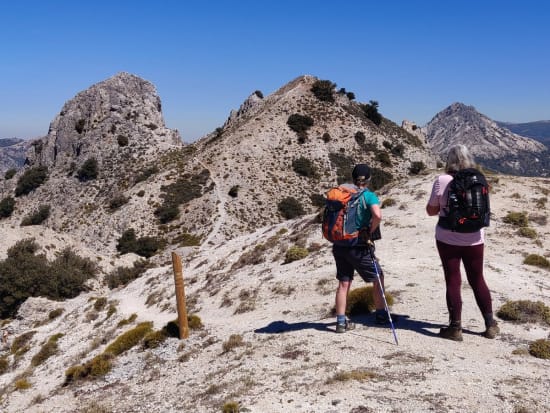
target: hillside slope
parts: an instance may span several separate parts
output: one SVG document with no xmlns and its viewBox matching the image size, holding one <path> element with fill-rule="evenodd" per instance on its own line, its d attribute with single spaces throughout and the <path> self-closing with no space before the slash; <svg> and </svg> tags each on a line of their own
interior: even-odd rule
<svg viewBox="0 0 550 413">
<path fill-rule="evenodd" d="M 188 310 L 202 318 L 204 329 L 192 330 L 189 340 L 169 338 L 154 349 L 141 343 L 112 360 L 113 369 L 104 376 L 63 386 L 66 369 L 96 357 L 117 337 L 140 322 L 151 321 L 157 330 L 176 317 L 172 271 L 167 250 L 160 263 L 124 288 L 97 290 L 61 303 L 32 298 L 21 308 L 19 316 L 2 327 L 11 330 L 10 342 L 33 330 L 27 352 L 15 356 L 5 348 L 0 355 L 8 360 L 9 368 L 0 377 L 0 409 L 6 413 L 98 411 L 121 412 L 217 412 L 226 401 L 236 401 L 249 412 L 422 412 L 427 411 L 542 412 L 550 409 L 547 385 L 550 379 L 550 361 L 534 358 L 527 353 L 527 345 L 534 340 L 549 337 L 550 325 L 516 324 L 500 320 L 501 334 L 493 341 L 480 336 L 483 326 L 470 288 L 463 286 L 463 321 L 466 332 L 463 343 L 451 342 L 435 336 L 447 320 L 442 272 L 433 239 L 434 218 L 425 215 L 424 208 L 435 174 L 431 173 L 401 180 L 380 193 L 381 200 L 394 199 L 395 205 L 383 209 L 382 239 L 376 246 L 386 277 L 387 288 L 396 298 L 391 311 L 399 316 L 397 331 L 399 346 L 395 345 L 390 329 L 376 326 L 369 315 L 356 317 L 357 330 L 343 335 L 335 334 L 332 311 L 336 282 L 329 244 L 322 239 L 314 214 L 261 228 L 254 232 L 202 247 L 175 249 L 183 256 Z M 491 175 L 493 188 L 492 203 L 494 215 L 491 227 L 487 229 L 486 278 L 492 293 L 495 311 L 508 300 L 526 299 L 550 304 L 547 292 L 550 287 L 549 271 L 521 263 L 527 254 L 549 254 L 548 204 L 538 202 L 547 195 L 548 179 Z M 520 238 L 515 227 L 502 221 L 509 211 L 531 210 L 530 225 L 538 235 L 537 239 Z M 30 362 L 50 336 L 60 333 L 57 352 L 35 368 Z M 310 252 L 307 258 L 285 264 L 285 254 L 291 245 L 304 245 Z M 60 318 L 48 319 L 48 312 L 59 307 L 64 310 Z M 31 388 L 16 390 L 15 382 L 25 377 Z M 108 304 L 98 310 L 94 307 L 100 297 Z M 134 313 L 138 318 L 123 327 L 120 321 L 129 320 Z M 354 288 L 365 284 L 357 281 Z"/>
</svg>

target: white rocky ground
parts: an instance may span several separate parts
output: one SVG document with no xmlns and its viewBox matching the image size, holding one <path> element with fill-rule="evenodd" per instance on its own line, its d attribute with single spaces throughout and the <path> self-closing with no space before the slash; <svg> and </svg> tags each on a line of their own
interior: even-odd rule
<svg viewBox="0 0 550 413">
<path fill-rule="evenodd" d="M 500 321 L 501 333 L 494 341 L 482 338 L 483 323 L 469 286 L 463 285 L 464 342 L 441 340 L 436 334 L 447 318 L 443 277 L 433 238 L 435 218 L 426 216 L 424 208 L 435 173 L 405 181 L 379 196 L 383 199 L 394 198 L 397 204 L 383 209 L 382 240 L 377 243 L 379 256 L 386 275 L 387 290 L 397 298 L 391 312 L 400 316 L 396 325 L 399 345 L 395 345 L 390 328 L 374 326 L 370 316 L 359 317 L 357 330 L 339 335 L 334 333 L 334 319 L 331 315 L 336 284 L 329 243 L 323 240 L 313 216 L 262 229 L 250 235 L 219 244 L 207 245 L 197 251 L 177 250 L 184 258 L 184 272 L 189 309 L 201 317 L 205 329 L 192 331 L 188 340 L 168 339 L 158 348 L 145 350 L 139 346 L 114 359 L 114 368 L 104 378 L 63 386 L 65 370 L 71 366 L 89 360 L 128 327 L 116 328 L 119 321 L 137 313 L 137 321 L 153 321 L 157 329 L 176 318 L 172 269 L 169 252 L 141 278 L 119 290 L 109 291 L 103 288 L 59 304 L 42 299 L 28 300 L 19 317 L 2 327 L 12 329 L 12 338 L 34 329 L 30 350 L 16 361 L 10 354 L 11 369 L 0 377 L 0 412 L 220 412 L 227 401 L 238 401 L 242 411 L 262 412 L 549 412 L 550 360 L 535 359 L 526 352 L 529 341 L 549 336 L 550 326 Z M 491 290 L 495 312 L 507 300 L 540 300 L 549 305 L 550 271 L 521 264 L 526 254 L 550 255 L 549 224 L 530 223 L 539 235 L 537 240 L 518 237 L 515 229 L 501 220 L 510 210 L 548 217 L 548 203 L 537 209 L 536 201 L 549 196 L 550 180 L 499 176 L 494 178 L 493 223 L 486 233 L 486 279 Z M 304 259 L 283 265 L 285 250 L 296 241 L 297 233 L 306 233 L 308 247 L 318 243 L 319 249 Z M 30 368 L 30 360 L 47 338 L 57 333 L 65 334 L 59 341 L 59 353 L 38 367 Z M 231 270 L 233 263 L 260 243 L 269 244 L 262 263 Z M 118 310 L 107 320 L 105 311 L 93 312 L 94 297 L 105 296 Z M 363 380 L 335 380 L 338 373 L 363 372 Z M 51 309 L 64 307 L 63 316 L 40 325 Z M 231 334 L 241 336 L 244 344 L 224 352 Z M 1 242 L 2 252 L 22 235 L 7 233 Z M 14 383 L 23 374 L 31 384 L 28 390 L 16 390 Z M 251 310 L 235 314 L 236 309 L 248 306 Z M 365 285 L 358 280 L 354 287 Z"/>
</svg>

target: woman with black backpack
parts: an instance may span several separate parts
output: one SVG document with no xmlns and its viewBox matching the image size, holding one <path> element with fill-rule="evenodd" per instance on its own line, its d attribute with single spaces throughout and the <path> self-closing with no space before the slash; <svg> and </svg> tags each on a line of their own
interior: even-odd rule
<svg viewBox="0 0 550 413">
<path fill-rule="evenodd" d="M 488 225 L 489 206 L 487 185 L 485 179 L 481 173 L 475 169 L 476 165 L 466 146 L 462 145 L 457 145 L 450 148 L 445 169 L 446 173 L 438 176 L 433 185 L 432 190 L 426 209 L 429 216 L 440 216 L 435 231 L 436 244 L 441 259 L 445 277 L 446 287 L 446 298 L 449 315 L 449 326 L 441 329 L 439 335 L 444 338 L 456 341 L 463 341 L 462 334 L 461 315 L 462 309 L 460 264 L 463 263 L 469 283 L 473 291 L 478 306 L 483 316 L 486 328 L 483 334 L 486 338 L 493 339 L 499 332 L 499 327 L 493 317 L 492 302 L 491 295 L 483 276 L 484 254 L 484 232 L 483 227 Z M 456 201 L 456 197 L 460 198 L 461 194 L 456 194 L 454 188 L 458 187 L 458 182 L 451 184 L 455 177 L 460 179 L 471 180 L 471 175 L 477 185 L 473 198 L 480 200 L 486 199 L 484 209 L 480 211 L 463 202 Z M 464 225 L 460 225 L 467 221 L 471 225 Z M 483 215 L 488 216 L 484 221 Z M 472 195 L 467 198 L 472 200 Z"/>
</svg>

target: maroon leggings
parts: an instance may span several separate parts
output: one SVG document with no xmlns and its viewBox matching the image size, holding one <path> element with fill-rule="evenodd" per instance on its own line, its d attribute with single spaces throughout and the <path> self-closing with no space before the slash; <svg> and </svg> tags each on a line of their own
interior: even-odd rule
<svg viewBox="0 0 550 413">
<path fill-rule="evenodd" d="M 492 302 L 490 292 L 483 276 L 483 265 L 484 245 L 482 244 L 471 246 L 456 246 L 437 241 L 437 246 L 444 270 L 446 285 L 446 299 L 451 323 L 461 321 L 462 302 L 461 295 L 461 281 L 460 262 L 463 262 L 468 281 L 473 291 L 478 306 L 484 316 L 492 313 Z"/>
</svg>

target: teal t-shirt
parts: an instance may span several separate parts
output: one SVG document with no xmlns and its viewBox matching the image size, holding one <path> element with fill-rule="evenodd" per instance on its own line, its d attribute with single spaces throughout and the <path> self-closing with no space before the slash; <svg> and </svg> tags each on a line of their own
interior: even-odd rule
<svg viewBox="0 0 550 413">
<path fill-rule="evenodd" d="M 365 190 L 362 196 L 364 203 L 362 200 L 359 205 L 358 214 L 356 218 L 356 223 L 358 228 L 368 227 L 370 223 L 372 215 L 370 207 L 373 205 L 377 205 L 380 203 L 378 198 L 375 193 L 374 193 L 369 190 Z"/>
</svg>

